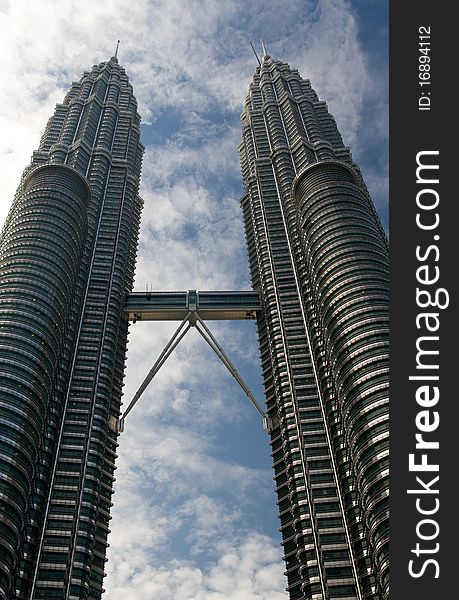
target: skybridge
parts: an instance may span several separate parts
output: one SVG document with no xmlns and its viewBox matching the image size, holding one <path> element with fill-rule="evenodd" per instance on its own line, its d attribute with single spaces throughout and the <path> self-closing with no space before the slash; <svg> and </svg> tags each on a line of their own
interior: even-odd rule
<svg viewBox="0 0 459 600">
<path fill-rule="evenodd" d="M 190 291 L 133 292 L 126 295 L 125 311 L 130 321 L 158 321 L 183 320 L 191 309 L 195 310 L 203 320 L 235 320 L 256 319 L 257 312 L 262 310 L 261 299 L 259 293 L 254 291 L 216 291 L 207 292 L 203 291 L 189 290 Z"/>
<path fill-rule="evenodd" d="M 253 320 L 257 318 L 257 313 L 263 309 L 259 293 L 255 291 L 215 291 L 207 292 L 194 290 L 162 292 L 148 291 L 127 293 L 124 310 L 129 321 L 181 321 L 179 326 L 155 362 L 120 419 L 113 419 L 109 425 L 118 432 L 124 431 L 124 420 L 172 352 L 190 329 L 194 327 L 212 349 L 241 387 L 254 407 L 263 418 L 264 427 L 267 432 L 271 431 L 272 423 L 255 398 L 235 367 L 205 323 L 209 320 Z"/>
</svg>

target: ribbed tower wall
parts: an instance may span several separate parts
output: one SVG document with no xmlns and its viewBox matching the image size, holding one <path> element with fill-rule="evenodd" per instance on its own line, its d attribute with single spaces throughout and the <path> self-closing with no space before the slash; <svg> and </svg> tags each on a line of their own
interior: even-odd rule
<svg viewBox="0 0 459 600">
<path fill-rule="evenodd" d="M 0 477 L 2 513 L 0 543 L 0 595 L 7 598 L 22 553 L 21 546 L 28 528 L 33 527 L 39 515 L 34 514 L 43 492 L 40 479 L 50 467 L 50 449 L 44 444 L 45 436 L 56 429 L 62 416 L 62 395 L 57 391 L 58 372 L 66 358 L 64 349 L 68 326 L 68 316 L 72 308 L 87 229 L 86 213 L 90 195 L 87 181 L 71 167 L 47 165 L 33 169 L 24 180 L 16 200 L 14 214 L 3 231 L 0 241 L 0 362 L 2 366 L 0 389 L 1 428 Z"/>
<path fill-rule="evenodd" d="M 342 162 L 326 161 L 312 165 L 300 173 L 294 185 L 294 197 L 298 204 L 299 221 L 306 260 L 305 278 L 309 286 L 314 315 L 311 328 L 318 347 L 317 360 L 324 375 L 324 385 L 332 381 L 331 393 L 326 394 L 329 413 L 337 412 L 344 442 L 341 463 L 340 474 L 344 490 L 348 477 L 356 484 L 363 523 L 369 542 L 370 555 L 380 576 L 383 589 L 388 593 L 388 477 L 389 457 L 388 389 L 389 281 L 387 244 L 366 189 L 357 173 Z M 347 505 L 351 511 L 353 494 L 348 492 Z"/>
</svg>

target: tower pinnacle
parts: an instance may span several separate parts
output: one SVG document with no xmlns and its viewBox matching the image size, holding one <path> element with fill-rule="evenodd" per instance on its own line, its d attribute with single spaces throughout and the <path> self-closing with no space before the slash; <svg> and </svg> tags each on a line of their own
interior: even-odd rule
<svg viewBox="0 0 459 600">
<path fill-rule="evenodd" d="M 263 58 L 264 58 L 269 56 L 267 52 L 265 44 L 263 40 L 263 39 L 260 38 L 261 46 L 262 44 Z"/>
</svg>

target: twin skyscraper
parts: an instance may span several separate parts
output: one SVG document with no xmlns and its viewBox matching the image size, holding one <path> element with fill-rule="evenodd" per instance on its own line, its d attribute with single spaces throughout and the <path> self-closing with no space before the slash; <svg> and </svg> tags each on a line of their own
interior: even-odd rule
<svg viewBox="0 0 459 600">
<path fill-rule="evenodd" d="M 243 210 L 252 284 L 262 300 L 257 322 L 288 589 L 291 600 L 388 599 L 388 251 L 386 238 L 359 171 L 326 106 L 297 71 L 265 54 L 251 82 L 242 115 L 242 141 L 239 148 L 244 183 Z M 138 191 L 143 153 L 136 101 L 125 71 L 114 57 L 85 73 L 58 105 L 22 178 L 0 240 L 0 597 L 9 599 L 97 600 L 101 598 L 118 433 L 111 424 L 119 419 L 128 327 L 125 295 L 132 290 L 142 201 Z"/>
</svg>

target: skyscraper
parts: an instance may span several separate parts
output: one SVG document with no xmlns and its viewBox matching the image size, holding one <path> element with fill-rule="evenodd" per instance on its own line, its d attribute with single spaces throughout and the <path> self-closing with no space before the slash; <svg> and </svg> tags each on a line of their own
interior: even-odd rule
<svg viewBox="0 0 459 600">
<path fill-rule="evenodd" d="M 143 147 L 140 142 L 139 116 L 133 90 L 116 56 L 84 73 L 79 82 L 73 83 L 62 104 L 58 105 L 46 128 L 39 147 L 25 171 L 0 239 L 0 508 L 0 597 L 11 599 L 59 598 L 96 600 L 101 597 L 117 441 L 112 425 L 119 414 L 128 325 L 123 312 L 125 293 L 132 289 L 140 214 L 143 203 L 138 193 Z"/>
<path fill-rule="evenodd" d="M 242 115 L 242 141 L 239 147 L 245 191 L 242 203 L 253 288 L 260 292 L 264 308 L 258 317 L 258 331 L 267 407 L 272 426 L 270 433 L 288 588 L 291 599 L 388 598 L 388 243 L 361 175 L 324 102 L 319 100 L 309 81 L 301 78 L 296 70 L 266 54 L 251 82 Z"/>
</svg>

